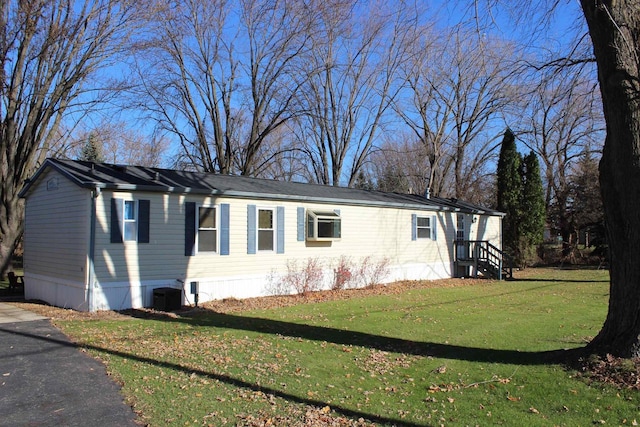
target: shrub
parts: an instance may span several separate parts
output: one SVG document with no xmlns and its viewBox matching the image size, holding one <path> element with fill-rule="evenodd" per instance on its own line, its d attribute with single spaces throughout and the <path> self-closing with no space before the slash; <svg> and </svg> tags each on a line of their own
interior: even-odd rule
<svg viewBox="0 0 640 427">
<path fill-rule="evenodd" d="M 351 282 L 354 278 L 352 272 L 352 263 L 349 257 L 345 256 L 341 256 L 337 261 L 337 265 L 334 269 L 334 281 L 332 287 L 335 290 L 346 289 Z"/>
<path fill-rule="evenodd" d="M 291 294 L 292 290 L 289 284 L 285 280 L 281 279 L 280 275 L 274 270 L 272 270 L 267 279 L 267 284 L 265 288 L 268 295 L 284 295 Z"/>
<path fill-rule="evenodd" d="M 371 256 L 367 256 L 362 259 L 357 271 L 360 283 L 366 287 L 370 287 L 380 283 L 390 274 L 389 267 L 390 262 L 389 258 L 385 257 L 376 262 L 372 260 Z"/>
<path fill-rule="evenodd" d="M 322 287 L 324 276 L 320 262 L 316 259 L 309 257 L 299 270 L 296 260 L 289 260 L 287 263 L 287 273 L 282 279 L 282 286 L 291 289 L 300 294 L 304 294 L 310 292 L 320 290 Z"/>
</svg>

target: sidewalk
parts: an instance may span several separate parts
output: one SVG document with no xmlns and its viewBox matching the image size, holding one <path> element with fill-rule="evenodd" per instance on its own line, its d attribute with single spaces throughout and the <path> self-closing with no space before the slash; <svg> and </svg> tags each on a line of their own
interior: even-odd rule
<svg viewBox="0 0 640 427">
<path fill-rule="evenodd" d="M 13 305 L 0 302 L 0 324 L 20 322 L 36 320 L 42 320 L 46 318 L 29 311 L 18 308 Z"/>
<path fill-rule="evenodd" d="M 107 375 L 103 365 L 77 349 L 74 344 L 45 318 L 0 301 L 0 426 L 85 426 L 89 425 L 110 426 L 136 426 L 134 412 L 123 401 L 119 386 Z"/>
</svg>

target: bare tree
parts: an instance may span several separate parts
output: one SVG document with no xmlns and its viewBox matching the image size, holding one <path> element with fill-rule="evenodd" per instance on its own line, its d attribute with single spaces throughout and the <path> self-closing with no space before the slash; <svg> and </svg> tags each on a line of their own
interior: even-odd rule
<svg viewBox="0 0 640 427">
<path fill-rule="evenodd" d="M 246 0 L 236 3 L 223 0 L 188 0 L 162 8 L 150 23 L 152 38 L 146 41 L 144 54 L 139 64 L 140 88 L 135 93 L 136 99 L 143 101 L 133 106 L 145 109 L 161 129 L 176 137 L 188 162 L 200 170 L 225 173 L 255 174 L 261 146 L 269 135 L 285 123 L 296 111 L 293 105 L 294 95 L 300 86 L 297 59 L 308 48 L 307 29 L 310 14 L 301 3 L 290 0 L 276 0 L 272 1 Z"/>
<path fill-rule="evenodd" d="M 421 156 L 422 164 L 418 166 L 421 170 L 413 171 L 412 175 L 423 175 L 422 191 L 426 191 L 435 196 L 446 196 L 445 191 L 448 171 L 445 167 L 447 159 L 451 159 L 450 147 L 448 143 L 452 113 L 452 105 L 443 99 L 443 93 L 446 89 L 440 86 L 439 78 L 444 70 L 438 65 L 441 51 L 436 45 L 437 36 L 428 29 L 423 29 L 423 35 L 415 46 L 410 60 L 401 65 L 401 70 L 406 76 L 406 96 L 399 99 L 394 103 L 394 109 L 412 133 L 422 147 L 423 156 Z M 394 147 L 387 147 L 384 151 L 393 152 Z M 431 44 L 427 45 L 426 40 L 432 40 Z M 415 148 L 412 153 L 416 153 Z"/>
<path fill-rule="evenodd" d="M 368 176 L 374 182 L 377 189 L 383 191 L 418 194 L 424 195 L 427 190 L 428 177 L 424 174 L 428 156 L 425 146 L 410 133 L 402 133 L 385 135 L 385 141 L 373 150 L 365 168 Z"/>
<path fill-rule="evenodd" d="M 513 102 L 511 91 L 513 79 L 509 64 L 514 62 L 513 49 L 506 43 L 484 38 L 477 39 L 474 32 L 467 31 L 462 27 L 455 27 L 445 34 L 441 28 L 437 34 L 429 37 L 425 34 L 424 39 L 439 40 L 426 47 L 418 45 L 412 61 L 405 64 L 404 70 L 407 76 L 407 96 L 394 104 L 394 109 L 425 148 L 428 162 L 424 167 L 425 177 L 428 181 L 431 194 L 438 196 L 463 198 L 471 201 L 477 193 L 476 183 L 491 174 L 487 166 L 494 158 L 499 136 L 504 127 L 504 122 L 509 104 Z"/>
<path fill-rule="evenodd" d="M 108 77 L 103 74 L 101 83 L 91 79 L 128 43 L 130 32 L 135 29 L 136 6 L 144 7 L 143 3 L 124 0 L 73 1 L 60 0 L 15 1 L 8 0 L 0 3 L 4 26 L 0 27 L 2 48 L 0 60 L 3 77 L 1 84 L 2 95 L 0 120 L 0 275 L 4 274 L 10 266 L 12 253 L 22 234 L 24 207 L 17 196 L 25 181 L 45 157 L 52 142 L 59 138 L 62 124 L 72 113 L 80 115 L 98 102 Z"/>
<path fill-rule="evenodd" d="M 546 185 L 545 197 L 546 209 L 565 243 L 566 252 L 569 250 L 574 229 L 571 224 L 571 171 L 576 161 L 586 149 L 599 151 L 604 139 L 604 120 L 598 106 L 601 102 L 593 82 L 588 75 L 582 75 L 589 70 L 584 69 L 556 69 L 549 75 L 543 75 L 541 83 L 533 90 L 523 111 L 522 119 L 517 123 L 522 129 L 517 129 L 520 139 L 539 156 Z"/>
<path fill-rule="evenodd" d="M 315 3 L 320 17 L 311 35 L 313 49 L 306 60 L 308 80 L 300 93 L 307 113 L 298 119 L 300 144 L 304 146 L 316 181 L 323 184 L 338 185 L 342 182 L 351 186 L 366 161 L 384 123 L 385 116 L 400 87 L 398 69 L 408 54 L 407 48 L 414 40 L 416 21 L 415 11 L 401 3 L 390 5 L 380 2 L 367 2 L 357 3 L 341 0 Z"/>
<path fill-rule="evenodd" d="M 626 357 L 640 357 L 640 264 L 637 260 L 637 249 L 640 245 L 640 217 L 637 196 L 640 192 L 640 163 L 637 158 L 640 151 L 640 55 L 640 9 L 637 0 L 600 1 L 580 0 L 582 12 L 588 26 L 588 32 L 592 42 L 606 126 L 606 135 L 600 166 L 600 182 L 605 213 L 606 232 L 610 251 L 610 294 L 607 318 L 600 332 L 588 346 L 588 351 Z M 556 9 L 563 13 L 570 8 L 569 3 L 552 0 L 542 2 L 509 2 L 510 7 L 531 22 L 543 22 L 538 12 L 549 15 Z M 583 64 L 588 58 L 574 59 L 569 56 L 561 58 L 560 64 L 568 65 Z M 473 5 L 495 5 L 495 0 L 483 2 L 476 0 Z"/>
<path fill-rule="evenodd" d="M 254 175 L 259 177 L 284 181 L 310 182 L 313 179 L 308 174 L 306 166 L 306 157 L 304 152 L 295 139 L 291 137 L 291 130 L 289 123 L 285 123 L 266 137 L 260 147 L 260 149 L 256 156 Z"/>
<path fill-rule="evenodd" d="M 157 135 L 143 135 L 140 131 L 132 130 L 126 122 L 107 121 L 89 129 L 76 131 L 64 150 L 57 153 L 57 157 L 74 158 L 82 158 L 81 153 L 87 140 L 92 139 L 99 149 L 101 161 L 114 164 L 125 164 L 152 167 L 159 167 L 167 162 L 166 156 L 169 145 L 167 138 Z"/>
</svg>

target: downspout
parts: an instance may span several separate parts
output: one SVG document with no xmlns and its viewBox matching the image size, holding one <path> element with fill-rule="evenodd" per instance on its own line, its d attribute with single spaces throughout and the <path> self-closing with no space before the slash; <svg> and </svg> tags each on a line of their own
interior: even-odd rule
<svg viewBox="0 0 640 427">
<path fill-rule="evenodd" d="M 88 302 L 88 311 L 91 312 L 95 311 L 94 304 L 94 286 L 95 272 L 94 267 L 96 226 L 96 200 L 99 196 L 101 192 L 97 185 L 94 190 L 91 191 L 91 201 L 90 224 L 90 230 L 88 254 L 88 274 L 87 278 L 88 286 L 88 292 L 87 296 Z"/>
</svg>

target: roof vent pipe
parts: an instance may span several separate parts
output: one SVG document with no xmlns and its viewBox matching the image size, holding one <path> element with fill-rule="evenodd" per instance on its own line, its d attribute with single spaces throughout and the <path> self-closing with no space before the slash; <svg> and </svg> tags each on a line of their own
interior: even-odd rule
<svg viewBox="0 0 640 427">
<path fill-rule="evenodd" d="M 428 176 L 426 179 L 426 187 L 424 196 L 426 199 L 430 199 L 430 179 Z"/>
</svg>

